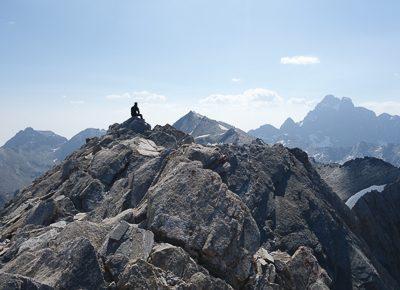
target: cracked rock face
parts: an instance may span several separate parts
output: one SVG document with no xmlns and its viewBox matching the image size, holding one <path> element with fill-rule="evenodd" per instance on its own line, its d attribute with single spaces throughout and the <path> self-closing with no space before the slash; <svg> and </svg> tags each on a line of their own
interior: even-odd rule
<svg viewBox="0 0 400 290">
<path fill-rule="evenodd" d="M 105 136 L 88 140 L 87 144 L 19 193 L 15 198 L 0 214 L 0 288 L 23 289 L 328 289 L 351 289 L 363 286 L 373 289 L 395 289 L 399 286 L 356 230 L 356 218 L 319 176 L 308 161 L 307 154 L 297 149 L 288 149 L 281 146 L 270 146 L 257 142 L 242 146 L 233 145 L 205 146 L 193 143 L 193 138 L 169 126 L 158 126 L 152 130 L 142 119 L 131 119 L 121 124 L 112 125 Z"/>
</svg>

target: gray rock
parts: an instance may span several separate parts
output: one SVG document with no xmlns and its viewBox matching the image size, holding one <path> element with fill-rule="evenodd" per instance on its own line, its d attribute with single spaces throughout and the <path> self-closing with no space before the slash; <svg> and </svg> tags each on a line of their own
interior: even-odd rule
<svg viewBox="0 0 400 290">
<path fill-rule="evenodd" d="M 80 200 L 82 201 L 81 204 L 82 204 L 81 209 L 84 211 L 91 211 L 95 209 L 96 205 L 100 203 L 103 200 L 104 196 L 104 187 L 102 183 L 97 180 L 94 180 L 88 184 L 86 188 L 84 188 L 82 192 L 79 195 Z"/>
<path fill-rule="evenodd" d="M 55 215 L 55 209 L 56 211 L 55 205 L 53 200 L 48 200 L 42 202 L 38 204 L 31 210 L 29 215 L 28 215 L 26 223 L 29 224 L 42 225 L 46 226 L 53 222 Z"/>
<path fill-rule="evenodd" d="M 190 256 L 190 255 L 181 248 L 173 246 L 169 244 L 159 244 L 154 247 L 149 259 L 149 263 L 166 271 L 172 272 L 177 277 L 187 283 L 194 285 L 196 289 L 233 289 L 222 280 L 210 276 L 207 270 L 197 264 Z"/>
<path fill-rule="evenodd" d="M 52 230 L 47 231 L 40 235 L 35 237 L 33 237 L 25 241 L 20 245 L 18 253 L 19 254 L 27 250 L 35 251 L 35 250 L 47 247 L 51 240 L 53 240 L 57 237 L 58 233 L 59 232 L 55 229 L 50 229 Z"/>
<path fill-rule="evenodd" d="M 179 279 L 173 275 L 166 272 L 152 265 L 141 259 L 130 262 L 126 267 L 124 271 L 120 276 L 117 284 L 117 288 L 122 290 L 137 289 L 170 289 L 174 286 L 179 283 Z"/>
<path fill-rule="evenodd" d="M 123 171 L 127 164 L 132 151 L 124 145 L 117 145 L 110 149 L 104 149 L 97 153 L 94 157 L 91 164 L 90 169 L 91 174 L 96 178 L 103 182 L 104 184 L 109 185 L 113 182 L 116 175 L 122 171 Z"/>
<path fill-rule="evenodd" d="M 323 268 L 321 268 L 316 258 L 312 253 L 311 249 L 304 247 L 300 247 L 291 258 L 291 259 L 287 264 L 289 270 L 293 277 L 294 284 L 297 289 L 309 289 L 316 288 L 318 284 L 321 289 L 328 289 L 332 282 L 331 279 Z"/>
<path fill-rule="evenodd" d="M 2 270 L 8 273 L 17 274 L 29 277 L 58 289 L 104 289 L 105 284 L 99 263 L 97 259 L 95 250 L 89 241 L 84 238 L 78 238 L 59 245 L 55 249 L 47 248 L 37 251 L 25 251 L 15 259 L 4 266 Z"/>
<path fill-rule="evenodd" d="M 55 246 L 62 243 L 76 239 L 78 237 L 84 238 L 90 241 L 91 245 L 98 251 L 101 247 L 105 240 L 108 233 L 111 229 L 110 225 L 103 224 L 86 221 L 73 221 L 75 222 L 68 223 L 58 235 L 56 239 L 53 243 Z"/>
<path fill-rule="evenodd" d="M 158 239 L 172 241 L 183 246 L 185 250 L 198 256 L 212 273 L 227 280 L 234 285 L 239 285 L 247 279 L 251 271 L 251 258 L 259 245 L 259 232 L 254 221 L 245 205 L 231 192 L 225 186 L 218 175 L 212 171 L 203 169 L 201 163 L 182 158 L 176 158 L 168 163 L 158 182 L 148 191 L 148 204 L 147 215 L 149 228 L 154 232 Z"/>
<path fill-rule="evenodd" d="M 17 275 L 6 273 L 0 271 L 0 289 L 5 290 L 51 290 L 55 288 L 37 282 L 30 278 L 19 275 Z"/>
<path fill-rule="evenodd" d="M 109 238 L 111 241 L 112 242 L 120 242 L 120 241 L 125 234 L 126 232 L 129 228 L 130 227 L 128 223 L 124 222 L 120 222 L 118 226 L 113 229 L 109 236 Z"/>
<path fill-rule="evenodd" d="M 121 124 L 120 128 L 123 129 L 125 128 L 131 130 L 136 133 L 144 133 L 151 130 L 151 126 L 145 122 L 145 120 L 138 118 L 131 118 Z"/>
<path fill-rule="evenodd" d="M 154 243 L 154 236 L 152 232 L 138 228 L 136 225 L 131 225 L 124 221 L 121 221 L 107 236 L 104 242 L 100 251 L 101 255 L 104 257 L 111 255 L 121 255 L 125 256 L 129 260 L 140 258 L 146 260 L 150 253 Z"/>
<path fill-rule="evenodd" d="M 119 275 L 124 271 L 125 267 L 129 262 L 129 258 L 122 254 L 115 254 L 107 257 L 106 258 L 105 262 L 105 266 L 107 273 L 111 276 L 111 280 L 118 282 L 119 278 Z"/>
<path fill-rule="evenodd" d="M 178 148 L 180 145 L 193 143 L 194 141 L 193 137 L 182 132 L 167 124 L 168 125 L 162 126 L 157 125 L 149 136 L 149 139 L 153 140 L 158 145 L 163 146 L 169 148 Z"/>
</svg>

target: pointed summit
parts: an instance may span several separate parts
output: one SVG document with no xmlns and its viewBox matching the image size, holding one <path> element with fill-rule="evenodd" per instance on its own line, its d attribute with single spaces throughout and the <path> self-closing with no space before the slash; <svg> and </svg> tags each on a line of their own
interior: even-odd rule
<svg viewBox="0 0 400 290">
<path fill-rule="evenodd" d="M 340 98 L 338 98 L 333 95 L 328 95 L 324 97 L 324 98 L 316 107 L 316 109 L 327 108 L 339 109 L 341 101 Z"/>
<path fill-rule="evenodd" d="M 287 132 L 292 132 L 292 131 L 297 129 L 298 127 L 298 125 L 293 119 L 289 117 L 281 126 L 280 129 L 281 131 L 286 133 Z"/>
<path fill-rule="evenodd" d="M 344 97 L 342 99 L 338 98 L 333 95 L 328 95 L 324 97 L 324 99 L 316 106 L 316 110 L 326 108 L 338 110 L 348 108 L 354 108 L 354 104 L 350 98 Z"/>
</svg>

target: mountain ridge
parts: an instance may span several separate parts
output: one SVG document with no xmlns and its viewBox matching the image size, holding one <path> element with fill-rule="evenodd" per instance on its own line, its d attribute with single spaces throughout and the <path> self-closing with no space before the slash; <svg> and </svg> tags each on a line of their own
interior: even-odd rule
<svg viewBox="0 0 400 290">
<path fill-rule="evenodd" d="M 110 287 L 122 289 L 140 285 L 145 288 L 170 287 L 178 285 L 184 288 L 259 289 L 270 287 L 286 289 L 304 289 L 317 287 L 339 289 L 365 288 L 396 289 L 398 284 L 374 256 L 357 231 L 357 221 L 347 207 L 322 179 L 309 161 L 307 154 L 299 149 L 289 149 L 279 144 L 272 146 L 255 141 L 246 145 L 229 144 L 206 146 L 195 143 L 192 137 L 169 126 L 157 126 L 152 130 L 143 120 L 131 119 L 121 124 L 112 125 L 106 135 L 90 139 L 84 146 L 19 193 L 0 214 L 0 238 L 3 247 L 0 262 L 8 280 L 22 279 L 56 288 L 72 288 L 103 289 Z M 187 276 L 169 266 L 169 261 L 174 261 L 192 271 Z M 32 267 L 25 264 L 28 259 Z"/>
</svg>

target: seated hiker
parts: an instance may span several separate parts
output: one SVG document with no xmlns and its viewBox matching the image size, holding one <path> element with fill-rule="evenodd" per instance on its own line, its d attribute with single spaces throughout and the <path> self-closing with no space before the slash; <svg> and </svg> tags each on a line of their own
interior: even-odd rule
<svg viewBox="0 0 400 290">
<path fill-rule="evenodd" d="M 131 114 L 132 118 L 136 118 L 138 117 L 142 119 L 143 119 L 143 117 L 141 113 L 140 115 L 140 111 L 138 107 L 137 102 L 135 102 L 133 107 L 131 109 Z"/>
</svg>

